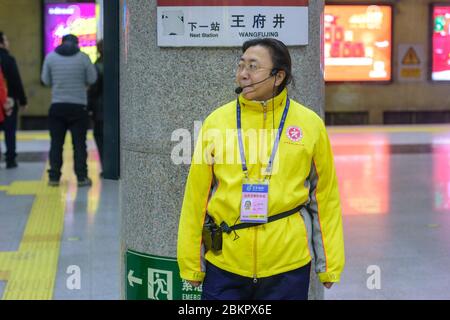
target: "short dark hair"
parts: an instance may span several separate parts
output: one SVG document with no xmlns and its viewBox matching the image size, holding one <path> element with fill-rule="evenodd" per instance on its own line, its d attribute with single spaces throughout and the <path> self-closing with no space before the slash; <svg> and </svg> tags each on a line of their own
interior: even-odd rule
<svg viewBox="0 0 450 320">
<path fill-rule="evenodd" d="M 252 39 L 245 42 L 242 47 L 242 52 L 244 52 L 249 48 L 255 46 L 260 46 L 264 47 L 268 49 L 270 53 L 273 65 L 273 69 L 277 71 L 283 70 L 286 74 L 286 76 L 282 83 L 279 86 L 277 94 L 281 93 L 284 89 L 292 80 L 292 66 L 291 57 L 288 49 L 286 45 L 282 42 L 276 39 L 270 38 L 259 38 L 257 39 Z"/>
<path fill-rule="evenodd" d="M 4 44 L 4 34 L 1 30 L 0 33 L 0 44 Z"/>
<path fill-rule="evenodd" d="M 72 34 L 68 34 L 64 36 L 63 36 L 62 40 L 63 44 L 65 42 L 71 42 L 75 44 L 78 44 L 78 37 Z"/>
</svg>

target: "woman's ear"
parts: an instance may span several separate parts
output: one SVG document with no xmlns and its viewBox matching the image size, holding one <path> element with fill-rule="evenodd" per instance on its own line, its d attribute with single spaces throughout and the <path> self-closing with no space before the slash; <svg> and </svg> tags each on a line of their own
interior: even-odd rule
<svg viewBox="0 0 450 320">
<path fill-rule="evenodd" d="M 283 82 L 286 77 L 286 72 L 283 70 L 279 70 L 276 75 L 275 77 L 276 77 L 275 85 L 278 86 L 280 86 L 282 82 Z"/>
</svg>

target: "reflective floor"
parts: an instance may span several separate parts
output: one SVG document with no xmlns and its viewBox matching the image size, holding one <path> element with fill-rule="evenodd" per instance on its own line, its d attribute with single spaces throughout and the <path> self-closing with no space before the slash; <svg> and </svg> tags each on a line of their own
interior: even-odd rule
<svg viewBox="0 0 450 320">
<path fill-rule="evenodd" d="M 432 126 L 430 127 L 402 127 L 331 129 L 330 136 L 334 151 L 343 208 L 343 215 L 346 252 L 346 267 L 340 283 L 331 290 L 326 290 L 326 299 L 450 299 L 450 276 L 448 272 L 450 268 L 450 126 Z"/>
<path fill-rule="evenodd" d="M 346 251 L 346 267 L 340 282 L 325 292 L 325 299 L 450 299 L 450 276 L 448 272 L 450 264 L 450 126 L 364 127 L 330 127 L 329 132 L 334 152 L 342 202 Z M 0 296 L 4 299 L 120 299 L 120 219 L 118 209 L 118 182 L 99 179 L 100 170 L 97 151 L 91 137 L 89 141 L 89 174 L 95 184 L 90 188 L 77 188 L 72 168 L 70 141 L 66 142 L 63 181 L 61 188 L 51 188 L 46 185 L 46 163 L 49 141 L 47 132 L 21 132 L 18 136 L 19 168 L 7 171 L 1 163 L 0 174 Z"/>
</svg>

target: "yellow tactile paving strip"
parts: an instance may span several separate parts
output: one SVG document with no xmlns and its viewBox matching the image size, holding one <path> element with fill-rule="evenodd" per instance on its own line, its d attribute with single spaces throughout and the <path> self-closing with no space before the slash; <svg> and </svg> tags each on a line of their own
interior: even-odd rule
<svg viewBox="0 0 450 320">
<path fill-rule="evenodd" d="M 76 181 L 73 171 L 72 143 L 68 134 L 64 150 L 64 163 L 62 171 L 62 183 L 60 187 L 48 187 L 46 169 L 40 181 L 17 181 L 8 186 L 0 186 L 0 191 L 5 191 L 7 195 L 36 195 L 30 213 L 18 250 L 13 252 L 0 252 L 0 280 L 7 281 L 2 300 L 48 300 L 53 298 L 61 240 L 64 224 L 64 217 L 67 199 L 74 199 L 76 195 L 67 193 L 76 193 Z M 98 168 L 94 160 L 90 159 L 89 164 L 90 173 L 94 173 L 94 187 L 96 186 Z M 98 194 L 95 195 L 91 200 L 98 203 Z"/>
<path fill-rule="evenodd" d="M 68 187 L 52 188 L 47 186 L 46 177 L 44 173 L 42 181 L 20 181 L 12 183 L 6 191 L 7 195 L 36 195 L 34 200 L 18 251 L 12 252 L 0 252 L 0 279 L 7 281 L 2 299 L 7 300 L 38 299 L 45 300 L 52 299 L 60 246 L 60 241 L 63 230 L 65 203 L 65 195 Z"/>
</svg>

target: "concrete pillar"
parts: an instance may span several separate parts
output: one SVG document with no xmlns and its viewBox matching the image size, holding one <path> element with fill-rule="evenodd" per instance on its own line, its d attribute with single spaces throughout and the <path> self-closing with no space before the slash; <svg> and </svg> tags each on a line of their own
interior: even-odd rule
<svg viewBox="0 0 450 320">
<path fill-rule="evenodd" d="M 122 223 L 122 253 L 129 249 L 150 254 L 168 257 L 176 257 L 176 246 L 178 222 L 189 165 L 173 165 L 170 155 L 175 142 L 171 142 L 171 133 L 178 128 L 187 128 L 194 136 L 194 121 L 201 121 L 217 107 L 235 98 L 234 68 L 241 53 L 240 48 L 157 48 L 156 11 L 156 0 L 121 0 L 120 106 L 121 158 L 121 185 L 120 192 Z M 289 91 L 292 97 L 322 114 L 324 102 L 324 84 L 320 64 L 320 23 L 323 10 L 323 0 L 313 0 L 309 6 L 309 45 L 304 47 L 291 47 L 290 51 L 293 58 L 295 85 Z M 323 290 L 314 275 L 310 297 L 314 299 L 323 299 Z"/>
</svg>

